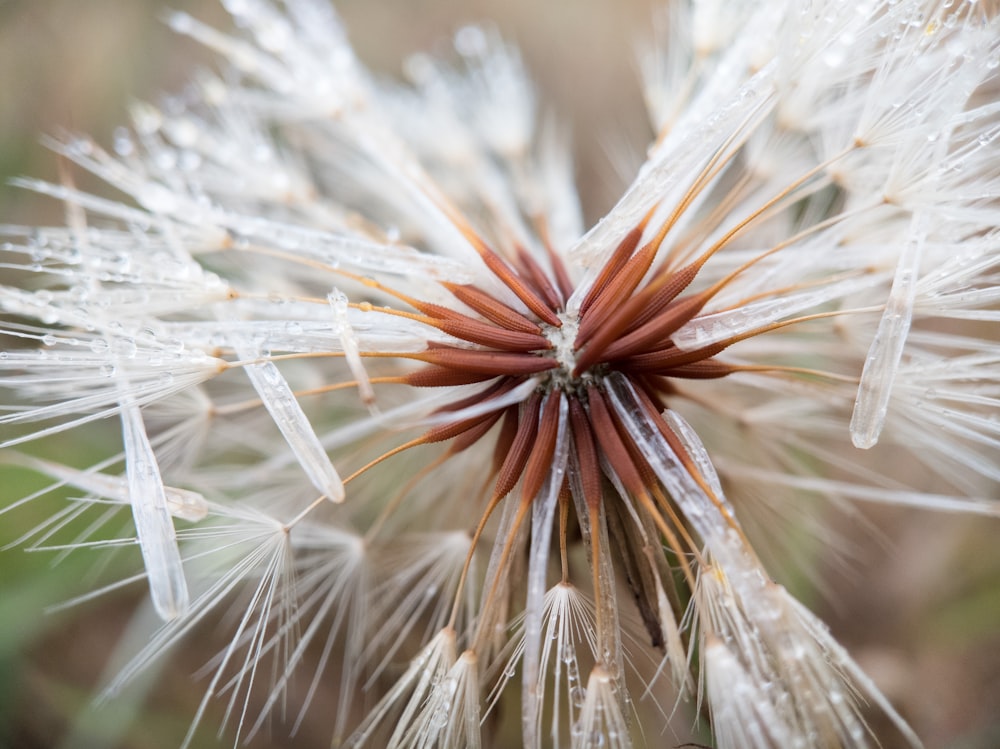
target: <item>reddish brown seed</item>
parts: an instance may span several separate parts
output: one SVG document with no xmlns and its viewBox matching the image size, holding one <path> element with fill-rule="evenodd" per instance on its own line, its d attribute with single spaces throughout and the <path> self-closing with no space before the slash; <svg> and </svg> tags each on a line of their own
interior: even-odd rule
<svg viewBox="0 0 1000 749">
<path fill-rule="evenodd" d="M 462 349 L 442 346 L 431 348 L 412 357 L 428 363 L 473 374 L 485 374 L 491 376 L 515 376 L 536 374 L 557 367 L 558 363 L 551 358 L 519 353 L 473 350 Z"/>
<path fill-rule="evenodd" d="M 558 432 L 559 417 L 562 395 L 561 390 L 552 390 L 549 395 L 539 423 L 537 438 L 532 446 L 524 472 L 522 487 L 522 501 L 529 501 L 535 498 L 551 468 Z"/>
<path fill-rule="evenodd" d="M 632 255 L 642 235 L 643 227 L 636 227 L 630 231 L 620 243 L 610 258 L 605 264 L 594 283 L 581 304 L 580 311 L 581 315 L 585 315 L 596 299 L 606 287 L 610 280 L 618 274 Z"/>
<path fill-rule="evenodd" d="M 695 295 L 683 300 L 670 302 L 687 287 L 698 271 L 698 266 L 688 266 L 677 273 L 656 279 L 639 293 L 622 302 L 603 319 L 595 318 L 593 335 L 577 360 L 577 373 L 601 361 L 609 361 L 637 351 L 668 336 L 697 314 L 710 297 L 703 295 Z M 650 305 L 659 306 L 658 312 L 650 312 Z M 637 326 L 637 320 L 647 320 L 644 324 Z"/>
<path fill-rule="evenodd" d="M 480 247 L 480 255 L 491 272 L 500 280 L 536 315 L 545 322 L 555 327 L 561 327 L 561 322 L 553 310 L 516 274 L 501 257 L 487 247 Z"/>
<path fill-rule="evenodd" d="M 734 366 L 721 361 L 709 359 L 671 368 L 669 372 L 669 377 L 684 379 L 717 379 L 732 374 L 735 370 Z"/>
<path fill-rule="evenodd" d="M 470 430 L 478 427 L 489 420 L 491 426 L 499 416 L 499 411 L 495 413 L 489 413 L 432 428 L 423 435 L 422 441 L 426 443 L 434 443 L 448 440 L 464 434 Z"/>
<path fill-rule="evenodd" d="M 510 351 L 531 351 L 549 349 L 552 345 L 545 337 L 539 334 L 511 330 L 463 316 L 455 319 L 431 321 L 430 324 L 442 331 L 464 340 L 498 349 Z"/>
<path fill-rule="evenodd" d="M 597 387 L 590 385 L 588 389 L 588 401 L 590 408 L 590 418 L 596 438 L 602 452 L 628 491 L 634 495 L 644 492 L 645 488 L 638 469 L 633 462 L 625 445 L 622 441 L 602 394 Z"/>
<path fill-rule="evenodd" d="M 667 424 L 662 421 L 661 414 L 663 410 L 643 389 L 635 389 L 639 403 L 656 422 L 658 426 L 661 421 L 665 428 Z"/>
<path fill-rule="evenodd" d="M 485 415 L 485 417 L 479 419 L 477 424 L 472 425 L 455 439 L 449 449 L 449 454 L 457 454 L 467 449 L 475 444 L 489 432 L 503 414 L 503 410 L 498 410 Z"/>
<path fill-rule="evenodd" d="M 516 435 L 518 431 L 518 419 L 519 405 L 512 405 L 505 409 L 499 433 L 494 448 L 491 475 L 497 474 L 511 450 Z"/>
<path fill-rule="evenodd" d="M 641 389 L 644 395 L 662 411 L 666 406 L 666 398 L 676 394 L 676 389 L 669 378 L 658 374 L 640 373 L 629 370 L 629 378 L 636 389 Z"/>
<path fill-rule="evenodd" d="M 580 343 L 587 343 L 596 332 L 601 329 L 606 321 L 615 317 L 614 312 L 620 308 L 624 301 L 629 299 L 648 271 L 659 246 L 653 243 L 649 243 L 644 246 L 629 259 L 618 273 L 611 278 L 606 286 L 598 295 L 590 309 L 581 316 L 579 332 L 577 339 Z M 624 323 L 619 326 L 624 329 Z"/>
<path fill-rule="evenodd" d="M 600 502 L 601 496 L 601 472 L 597 450 L 589 419 L 583 406 L 577 397 L 570 397 L 569 405 L 575 452 L 584 499 L 588 506 L 593 506 Z"/>
<path fill-rule="evenodd" d="M 450 308 L 440 305 L 429 303 L 410 297 L 404 297 L 406 302 L 425 315 L 440 320 L 455 320 L 464 318 L 469 319 L 467 315 Z"/>
<path fill-rule="evenodd" d="M 540 334 L 540 328 L 526 320 L 527 325 L 519 326 L 513 329 L 498 322 L 492 325 L 446 307 L 439 305 L 426 303 L 406 296 L 405 300 L 429 318 L 426 322 L 442 331 L 468 341 L 506 350 L 537 350 L 551 347 L 550 342 Z"/>
<path fill-rule="evenodd" d="M 620 336 L 616 340 L 609 344 L 599 358 L 600 361 L 611 361 L 647 349 L 670 336 L 694 317 L 703 307 L 707 299 L 701 295 L 694 295 L 680 300 L 662 310 L 659 314 L 631 332 Z"/>
<path fill-rule="evenodd" d="M 436 413 L 454 412 L 488 400 L 507 392 L 518 384 L 517 380 L 513 378 L 503 378 L 498 380 L 482 390 L 464 398 L 449 403 L 437 409 Z"/>
<path fill-rule="evenodd" d="M 610 415 L 619 439 L 629 456 L 630 461 L 638 473 L 643 486 L 647 490 L 657 485 L 659 481 L 653 469 L 641 452 L 635 441 L 631 436 L 628 429 L 616 412 L 609 409 Z"/>
<path fill-rule="evenodd" d="M 659 276 L 639 293 L 643 298 L 643 305 L 636 314 L 632 316 L 632 323 L 629 330 L 637 328 L 658 315 L 680 295 L 693 281 L 702 266 L 695 263 L 684 267 L 677 271 Z"/>
<path fill-rule="evenodd" d="M 472 285 L 460 285 L 448 283 L 442 284 L 460 301 L 476 311 L 487 319 L 507 329 L 529 333 L 540 334 L 542 329 L 536 324 L 523 315 L 507 305 L 497 300 L 486 292 Z"/>
<path fill-rule="evenodd" d="M 535 216 L 535 226 L 537 235 L 540 239 L 550 263 L 557 287 L 563 300 L 568 299 L 572 294 L 575 288 L 568 274 L 565 264 L 554 248 L 546 219 L 542 216 Z"/>
<path fill-rule="evenodd" d="M 709 359 L 720 353 L 731 344 L 727 342 L 723 342 L 691 351 L 684 351 L 673 346 L 661 350 L 632 355 L 627 360 L 627 370 L 633 372 L 650 372 L 670 376 L 673 370 L 691 364 Z"/>
<path fill-rule="evenodd" d="M 558 255 L 550 244 L 546 242 L 545 246 L 562 299 L 568 299 L 574 291 L 574 287 L 562 258 Z"/>
<path fill-rule="evenodd" d="M 522 473 L 533 448 L 538 430 L 538 419 L 541 408 L 542 394 L 536 391 L 529 399 L 517 421 L 517 429 L 509 450 L 499 471 L 493 496 L 502 497 L 510 493 L 516 484 Z"/>
<path fill-rule="evenodd" d="M 467 370 L 460 370 L 436 366 L 427 366 L 405 376 L 402 381 L 406 384 L 415 387 L 447 387 L 471 384 L 492 379 L 497 375 L 487 373 L 471 372 Z"/>
<path fill-rule="evenodd" d="M 531 280 L 533 288 L 544 300 L 551 309 L 555 310 L 561 308 L 564 300 L 549 279 L 547 273 L 525 248 L 518 246 L 518 262 L 527 278 Z"/>
</svg>

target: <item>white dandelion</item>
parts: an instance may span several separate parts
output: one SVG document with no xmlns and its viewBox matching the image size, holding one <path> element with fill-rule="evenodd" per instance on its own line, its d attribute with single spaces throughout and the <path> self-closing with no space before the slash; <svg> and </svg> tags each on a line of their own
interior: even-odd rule
<svg viewBox="0 0 1000 749">
<path fill-rule="evenodd" d="M 18 183 L 67 204 L 67 227 L 5 227 L 4 266 L 24 272 L 24 285 L 0 288 L 4 458 L 86 494 L 19 542 L 62 551 L 139 546 L 144 573 L 83 597 L 145 579 L 159 624 L 106 689 L 115 695 L 207 621 L 226 628 L 228 643 L 203 669 L 207 684 L 187 742 L 217 696 L 238 738 L 253 737 L 276 719 L 294 733 L 309 709 L 324 711 L 335 745 L 413 747 L 544 746 L 661 746 L 670 715 L 685 699 L 704 711 L 717 747 L 861 747 L 920 740 L 816 617 L 771 578 L 765 565 L 781 548 L 754 510 L 795 518 L 809 500 L 872 502 L 998 516 L 989 495 L 1000 478 L 1000 346 L 984 324 L 999 321 L 1000 275 L 1000 17 L 976 0 L 673 2 L 641 59 L 654 134 L 645 162 L 610 213 L 584 232 L 565 139 L 542 117 L 520 57 L 491 27 L 463 27 L 449 59 L 418 55 L 406 63 L 407 83 L 376 79 L 354 56 L 336 14 L 321 0 L 227 1 L 239 32 L 221 32 L 176 12 L 169 25 L 216 51 L 229 66 L 221 77 L 206 73 L 165 108 L 140 104 L 110 153 L 83 136 L 51 142 L 54 150 L 125 195 L 122 201 L 29 179 Z M 61 432 L 80 436 L 114 416 L 122 435 L 100 464 L 81 468 L 23 454 L 19 446 Z M 58 534 L 81 516 L 94 516 L 86 532 L 64 544 Z M 879 710 L 894 735 L 877 737 L 865 718 Z M 636 706 L 660 695 L 654 721 Z M 928 491 L 912 463 L 936 482 Z"/>
</svg>

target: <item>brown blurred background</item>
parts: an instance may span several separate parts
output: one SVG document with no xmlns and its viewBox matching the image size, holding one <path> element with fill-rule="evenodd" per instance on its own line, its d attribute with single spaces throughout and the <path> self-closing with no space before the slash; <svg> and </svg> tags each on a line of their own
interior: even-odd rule
<svg viewBox="0 0 1000 749">
<path fill-rule="evenodd" d="M 863 513 L 883 534 L 881 540 L 856 521 L 832 520 L 860 549 L 850 572 L 829 563 L 830 598 L 796 590 L 818 611 L 932 748 L 997 749 L 1000 737 L 1000 520 L 974 520 L 862 507 Z M 394 75 L 407 54 L 441 45 L 465 22 L 489 19 L 520 46 L 539 87 L 542 106 L 556 111 L 572 126 L 585 209 L 591 221 L 612 204 L 624 182 L 620 172 L 637 163 L 647 137 L 632 43 L 649 32 L 652 2 L 600 0 L 341 0 L 338 5 L 360 56 L 375 69 Z M 177 90 L 197 66 L 215 61 L 192 41 L 175 37 L 159 19 L 166 7 L 183 9 L 214 25 L 226 27 L 226 16 L 216 2 L 132 0 L 0 0 L 0 177 L 29 176 L 56 179 L 56 158 L 39 143 L 40 134 L 78 130 L 108 144 L 132 97 L 155 100 L 159 92 Z M 59 614 L 42 613 L 45 607 L 81 591 L 73 565 L 49 566 L 50 558 L 14 550 L 0 551 L 0 749 L 100 747 L 167 749 L 179 745 L 205 683 L 192 684 L 190 675 L 204 663 L 205 653 L 182 654 L 161 674 L 138 718 L 128 700 L 94 712 L 87 709 L 107 658 L 124 629 L 134 599 L 127 595 Z M 3 184 L 0 188 L 0 223 L 34 224 L 62 220 L 60 205 Z M 43 504 L 0 519 L 0 545 L 8 543 L 58 505 Z M 263 739 L 254 746 L 325 746 L 325 712 L 319 705 L 298 740 L 282 744 Z M 0 499 L 5 503 L 40 485 L 37 480 L 8 473 L 0 476 Z M 212 729 L 198 735 L 193 746 L 213 745 Z M 80 450 L 69 439 L 52 449 Z"/>
</svg>

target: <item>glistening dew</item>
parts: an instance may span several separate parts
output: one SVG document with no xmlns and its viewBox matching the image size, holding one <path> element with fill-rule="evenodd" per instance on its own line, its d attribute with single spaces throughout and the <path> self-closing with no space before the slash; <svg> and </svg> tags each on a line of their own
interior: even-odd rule
<svg viewBox="0 0 1000 749">
<path fill-rule="evenodd" d="M 764 560 L 781 554 L 781 528 L 765 534 L 757 509 L 790 519 L 818 501 L 892 503 L 917 509 L 1000 514 L 988 497 L 1000 479 L 1000 345 L 991 331 L 1000 298 L 1000 23 L 988 2 L 674 2 L 641 57 L 653 136 L 643 164 L 613 209 L 588 230 L 583 226 L 567 141 L 542 113 L 518 55 L 490 26 L 462 28 L 451 56 L 412 58 L 406 84 L 373 77 L 354 56 L 334 11 L 320 0 L 229 0 L 237 32 L 218 31 L 178 12 L 169 24 L 218 52 L 225 64 L 161 106 L 138 104 L 109 152 L 84 136 L 50 143 L 61 156 L 116 188 L 120 201 L 76 189 L 69 169 L 60 183 L 18 182 L 65 203 L 65 227 L 5 227 L 4 263 L 27 279 L 21 287 L 2 287 L 3 460 L 35 470 L 76 495 L 62 511 L 18 540 L 31 549 L 60 548 L 67 564 L 88 564 L 81 550 L 138 547 L 157 625 L 106 689 L 114 696 L 206 622 L 227 625 L 228 644 L 207 666 L 188 742 L 218 696 L 224 720 L 240 740 L 268 730 L 295 732 L 310 709 L 328 714 L 333 745 L 419 747 L 544 746 L 657 746 L 672 740 L 666 718 L 683 699 L 706 714 L 717 747 L 860 747 L 920 740 L 822 623 L 770 576 Z M 67 431 L 83 441 L 105 420 L 120 424 L 121 439 L 98 465 L 79 467 L 22 453 L 22 444 Z M 877 711 L 888 735 L 876 736 L 867 719 Z"/>
</svg>

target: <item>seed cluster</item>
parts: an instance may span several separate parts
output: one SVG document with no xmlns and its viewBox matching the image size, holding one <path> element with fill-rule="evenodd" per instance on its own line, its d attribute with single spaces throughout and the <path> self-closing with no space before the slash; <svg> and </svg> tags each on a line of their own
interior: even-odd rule
<svg viewBox="0 0 1000 749">
<path fill-rule="evenodd" d="M 444 284 L 450 293 L 479 317 L 388 291 L 418 310 L 415 318 L 464 342 L 460 344 L 429 344 L 426 351 L 405 356 L 426 365 L 392 381 L 423 388 L 489 383 L 482 389 L 441 409 L 440 415 L 475 408 L 478 415 L 446 422 L 383 454 L 349 477 L 348 481 L 394 455 L 420 445 L 451 441 L 443 460 L 462 452 L 497 430 L 491 472 L 496 481 L 473 538 L 477 542 L 494 510 L 520 483 L 520 523 L 548 477 L 555 449 L 561 408 L 567 409 L 575 474 L 590 517 L 579 521 L 597 526 L 605 492 L 603 465 L 609 465 L 626 490 L 649 510 L 659 530 L 679 559 L 698 551 L 671 500 L 608 400 L 604 380 L 613 373 L 625 378 L 634 391 L 644 419 L 655 426 L 691 477 L 711 497 L 714 493 L 675 433 L 661 415 L 675 390 L 671 380 L 720 378 L 740 369 L 715 358 L 738 337 L 689 351 L 676 347 L 670 336 L 698 314 L 726 281 L 694 293 L 686 293 L 713 250 L 679 267 L 652 267 L 670 223 L 640 248 L 646 222 L 628 232 L 580 302 L 575 300 L 573 286 L 559 256 L 549 251 L 550 269 L 544 269 L 527 252 L 520 252 L 508 263 L 476 236 L 473 243 L 495 278 L 528 308 L 526 315 L 477 286 Z M 642 574 L 627 574 L 654 645 L 662 645 L 662 636 L 653 610 L 652 593 L 642 590 Z M 538 384 L 526 401 L 490 408 L 528 379 Z M 572 498 L 568 485 L 561 490 L 565 516 Z M 560 541 L 565 555 L 567 532 L 564 520 Z M 695 572 L 683 565 L 690 584 L 694 585 Z M 505 548 L 505 556 L 513 550 L 513 533 Z"/>
</svg>

